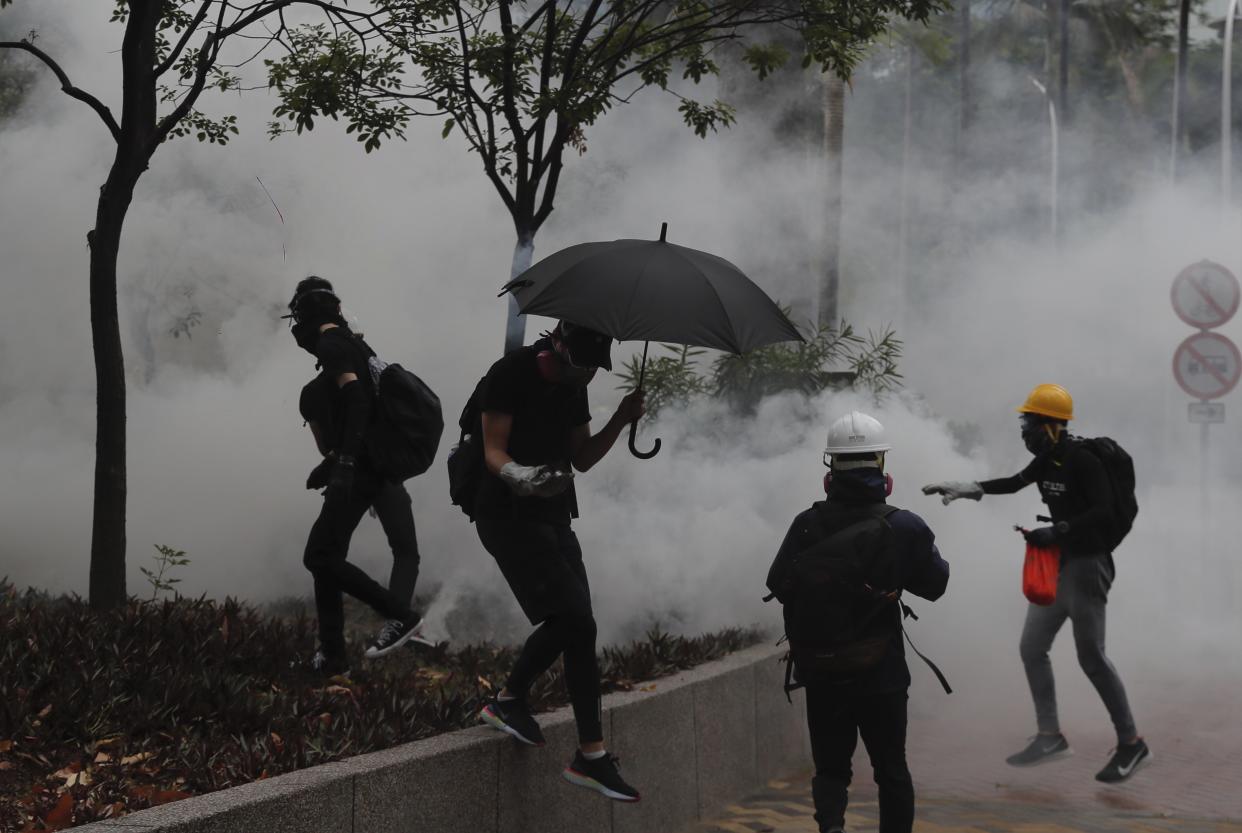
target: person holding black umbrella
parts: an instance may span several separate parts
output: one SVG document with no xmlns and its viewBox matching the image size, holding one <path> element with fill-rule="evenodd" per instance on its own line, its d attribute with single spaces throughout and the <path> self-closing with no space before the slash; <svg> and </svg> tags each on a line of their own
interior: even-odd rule
<svg viewBox="0 0 1242 833">
<path fill-rule="evenodd" d="M 535 631 L 528 637 L 503 689 L 481 711 L 480 720 L 531 746 L 544 746 L 544 738 L 525 697 L 533 681 L 563 655 L 566 681 L 577 725 L 580 748 L 562 774 L 566 780 L 619 801 L 639 801 L 639 793 L 622 779 L 615 759 L 604 748 L 600 699 L 600 674 L 596 658 L 596 627 L 582 551 L 570 523 L 578 514 L 572 471 L 587 472 L 610 451 L 626 426 L 641 418 L 646 410 L 641 389 L 625 396 L 603 429 L 592 435 L 586 387 L 600 368 L 611 371 L 611 338 L 595 330 L 564 321 L 533 344 L 509 353 L 492 366 L 480 387 L 485 470 L 476 499 L 474 517 L 481 542 L 492 555 Z"/>
</svg>

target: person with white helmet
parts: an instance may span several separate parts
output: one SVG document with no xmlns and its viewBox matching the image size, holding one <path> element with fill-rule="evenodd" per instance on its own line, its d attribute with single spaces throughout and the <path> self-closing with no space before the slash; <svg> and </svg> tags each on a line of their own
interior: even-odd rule
<svg viewBox="0 0 1242 833">
<path fill-rule="evenodd" d="M 1067 619 L 1071 622 L 1079 664 L 1098 692 L 1112 719 L 1119 742 L 1108 763 L 1095 777 L 1106 784 L 1123 781 L 1152 758 L 1148 746 L 1138 734 L 1123 682 L 1105 652 L 1107 597 L 1116 573 L 1111 551 L 1119 540 L 1116 527 L 1118 495 L 1103 461 L 1091 449 L 1090 442 L 1069 435 L 1068 422 L 1073 419 L 1073 402 L 1069 392 L 1058 384 L 1042 384 L 1035 387 L 1019 410 L 1022 440 L 1035 459 L 1016 475 L 982 482 L 940 482 L 923 487 L 924 494 L 940 494 L 945 504 L 964 497 L 979 501 L 983 495 L 1013 494 L 1035 482 L 1049 511 L 1052 524 L 1024 533 L 1028 542 L 1041 547 L 1060 547 L 1060 567 L 1055 599 L 1050 606 L 1029 604 L 1019 648 L 1035 706 L 1038 732 L 1024 749 L 1006 758 L 1011 766 L 1032 766 L 1073 754 L 1059 724 L 1054 679 L 1049 653 L 1055 637 Z"/>
<path fill-rule="evenodd" d="M 884 467 L 890 447 L 880 421 L 855 410 L 832 423 L 824 456 L 826 497 L 795 517 L 770 569 L 766 586 L 782 604 L 790 651 L 791 688 L 805 687 L 807 716 L 815 773 L 811 782 L 816 819 L 820 833 L 843 832 L 853 754 L 860 734 L 870 756 L 879 793 L 880 833 L 911 833 L 916 799 L 906 758 L 907 698 L 911 680 L 902 642 L 903 591 L 933 601 L 944 595 L 950 570 L 935 545 L 933 533 L 918 515 L 886 504 L 893 484 Z"/>
</svg>

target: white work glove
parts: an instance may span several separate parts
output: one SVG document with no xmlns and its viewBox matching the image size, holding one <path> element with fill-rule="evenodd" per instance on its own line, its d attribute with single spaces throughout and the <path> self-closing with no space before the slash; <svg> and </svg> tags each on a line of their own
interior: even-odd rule
<svg viewBox="0 0 1242 833">
<path fill-rule="evenodd" d="M 924 494 L 929 495 L 938 494 L 942 495 L 942 504 L 947 505 L 954 500 L 966 498 L 978 501 L 984 494 L 981 485 L 975 481 L 950 481 L 925 485 L 922 490 Z"/>
<path fill-rule="evenodd" d="M 514 493 L 520 496 L 552 497 L 564 491 L 572 481 L 573 475 L 571 471 L 557 469 L 550 465 L 526 466 L 511 461 L 500 468 L 499 476 Z"/>
</svg>

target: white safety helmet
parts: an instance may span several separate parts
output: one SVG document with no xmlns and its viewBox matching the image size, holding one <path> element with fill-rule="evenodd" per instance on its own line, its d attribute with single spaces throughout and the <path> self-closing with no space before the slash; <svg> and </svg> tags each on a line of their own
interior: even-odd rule
<svg viewBox="0 0 1242 833">
<path fill-rule="evenodd" d="M 882 460 L 883 454 L 891 449 L 891 445 L 886 441 L 884 426 L 875 418 L 858 411 L 853 411 L 833 422 L 829 429 L 824 457 L 825 465 L 833 465 L 830 458 L 840 455 L 846 455 L 874 453 L 877 461 Z M 870 461 L 837 462 L 837 468 L 849 468 L 876 465 Z"/>
</svg>

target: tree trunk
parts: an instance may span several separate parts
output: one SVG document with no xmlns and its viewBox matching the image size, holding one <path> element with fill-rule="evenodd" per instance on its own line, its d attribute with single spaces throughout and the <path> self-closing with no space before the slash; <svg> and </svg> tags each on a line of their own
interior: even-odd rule
<svg viewBox="0 0 1242 833">
<path fill-rule="evenodd" d="M 1070 118 L 1070 110 L 1068 100 L 1070 45 L 1070 0 L 1060 0 L 1059 16 L 1059 42 L 1058 55 L 1059 59 L 1058 88 L 1058 105 L 1062 122 L 1068 125 Z"/>
<path fill-rule="evenodd" d="M 90 308 L 96 376 L 97 424 L 89 598 L 92 608 L 105 609 L 126 603 L 126 512 L 127 496 L 126 401 L 124 361 L 120 336 L 117 297 L 117 263 L 123 226 L 138 181 L 153 154 L 157 106 L 155 69 L 157 33 L 163 5 L 155 0 L 130 0 L 122 53 L 123 94 L 120 127 L 115 158 L 98 200 L 95 228 L 87 235 L 90 248 Z"/>
<path fill-rule="evenodd" d="M 840 248 L 843 202 L 843 156 L 845 81 L 834 73 L 825 73 L 824 96 L 824 149 L 826 164 L 824 250 L 824 261 L 819 294 L 818 319 L 821 326 L 835 326 L 839 319 Z"/>
<path fill-rule="evenodd" d="M 126 512 L 127 490 L 126 441 L 126 398 L 124 364 L 120 335 L 117 298 L 117 263 L 121 233 L 137 177 L 125 171 L 125 163 L 118 148 L 118 158 L 99 197 L 95 229 L 87 235 L 90 247 L 90 309 L 96 376 L 97 419 L 96 454 L 89 591 L 90 605 L 97 609 L 108 609 L 126 602 Z"/>
<path fill-rule="evenodd" d="M 1177 42 L 1175 79 L 1171 125 L 1170 176 L 1176 183 L 1178 172 L 1178 157 L 1184 143 L 1188 66 L 1188 35 L 1191 0 L 1180 0 Z"/>
<path fill-rule="evenodd" d="M 504 348 L 504 353 L 507 354 L 522 347 L 524 342 L 526 316 L 519 313 L 515 295 L 511 292 L 508 296 L 508 310 Z M 510 280 L 515 278 L 531 266 L 534 248 L 534 231 L 519 231 L 512 259 Z"/>
<path fill-rule="evenodd" d="M 958 59 L 959 79 L 959 99 L 958 142 L 957 155 L 958 159 L 957 174 L 961 175 L 965 169 L 968 152 L 968 135 L 973 116 L 973 99 L 971 85 L 971 40 L 972 32 L 971 9 L 971 0 L 961 0 L 959 11 Z"/>
<path fill-rule="evenodd" d="M 903 329 L 908 325 L 910 316 L 905 313 L 911 304 L 911 288 L 908 277 L 909 221 L 909 173 L 911 162 L 912 127 L 913 72 L 915 57 L 915 45 L 911 42 L 906 45 L 906 62 L 903 125 L 903 136 L 900 175 L 899 196 L 899 221 L 897 247 L 898 264 L 897 275 L 903 318 Z"/>
</svg>

